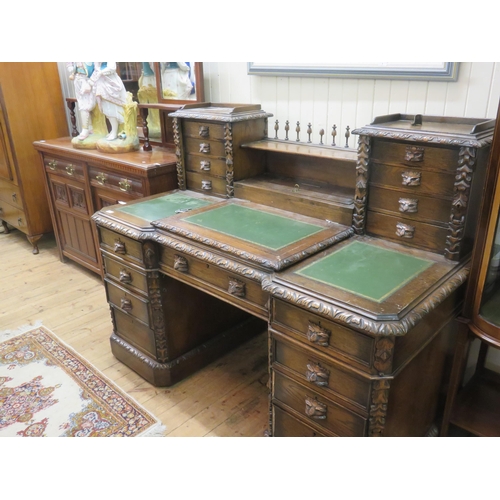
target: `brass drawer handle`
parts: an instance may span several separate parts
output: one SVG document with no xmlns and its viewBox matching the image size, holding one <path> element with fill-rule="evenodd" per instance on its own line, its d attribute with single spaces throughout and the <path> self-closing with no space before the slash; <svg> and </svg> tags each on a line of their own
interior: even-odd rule
<svg viewBox="0 0 500 500">
<path fill-rule="evenodd" d="M 201 125 L 200 127 L 199 125 L 199 134 L 200 136 L 205 138 L 209 137 L 209 126 L 205 125 Z"/>
<path fill-rule="evenodd" d="M 327 418 L 327 406 L 316 399 L 317 398 L 305 397 L 305 412 L 307 416 L 314 419 L 323 420 Z"/>
<path fill-rule="evenodd" d="M 208 143 L 200 143 L 199 150 L 200 153 L 210 153 L 210 144 Z"/>
<path fill-rule="evenodd" d="M 412 187 L 421 185 L 421 172 L 410 171 L 406 171 L 401 174 L 402 176 L 402 185 L 404 186 L 408 186 Z"/>
<path fill-rule="evenodd" d="M 95 176 L 97 181 L 100 185 L 104 185 L 106 181 L 106 175 L 102 172 Z"/>
<path fill-rule="evenodd" d="M 18 226 L 22 226 L 23 222 L 21 217 L 19 217 L 17 221 L 18 221 Z"/>
<path fill-rule="evenodd" d="M 131 274 L 128 270 L 124 269 L 121 269 L 119 273 L 119 280 L 120 282 L 125 284 L 129 284 L 132 282 L 132 278 Z"/>
<path fill-rule="evenodd" d="M 114 252 L 116 253 L 125 255 L 126 254 L 126 250 L 125 243 L 120 240 L 115 240 L 114 247 Z"/>
<path fill-rule="evenodd" d="M 246 288 L 245 284 L 241 281 L 234 278 L 229 278 L 228 293 L 229 293 L 234 296 L 243 298 L 246 294 Z"/>
<path fill-rule="evenodd" d="M 399 211 L 403 213 L 417 213 L 418 211 L 418 199 L 402 198 L 401 197 L 398 201 L 399 205 Z"/>
<path fill-rule="evenodd" d="M 415 231 L 415 227 L 413 226 L 402 223 L 397 223 L 396 226 L 396 233 L 395 233 L 398 237 L 408 239 L 412 239 L 414 236 Z"/>
<path fill-rule="evenodd" d="M 124 179 L 118 182 L 120 190 L 127 192 L 130 191 L 131 185 L 128 181 L 127 179 Z"/>
<path fill-rule="evenodd" d="M 202 190 L 206 190 L 208 191 L 212 190 L 212 181 L 204 180 L 202 180 L 201 183 L 201 188 Z"/>
<path fill-rule="evenodd" d="M 174 270 L 184 273 L 188 273 L 188 262 L 186 258 L 182 256 L 178 255 L 174 255 Z"/>
<path fill-rule="evenodd" d="M 55 170 L 57 165 L 57 161 L 53 160 L 54 161 L 50 161 L 49 160 L 48 165 L 51 170 Z"/>
<path fill-rule="evenodd" d="M 405 152 L 405 161 L 412 162 L 422 162 L 424 159 L 424 148 L 420 146 L 407 146 Z"/>
<path fill-rule="evenodd" d="M 328 386 L 330 372 L 322 367 L 319 363 L 308 363 L 306 366 L 306 378 L 309 382 L 313 383 L 318 386 Z"/>
<path fill-rule="evenodd" d="M 75 171 L 75 169 L 73 165 L 72 164 L 68 164 L 70 165 L 66 166 L 66 171 L 68 175 L 73 176 Z"/>
<path fill-rule="evenodd" d="M 317 345 L 327 347 L 329 344 L 329 340 L 331 335 L 330 331 L 314 323 L 309 322 L 308 326 L 307 337 L 308 341 Z"/>
<path fill-rule="evenodd" d="M 121 308 L 126 311 L 131 311 L 133 307 L 132 303 L 129 299 L 125 298 L 122 298 L 121 301 Z"/>
<path fill-rule="evenodd" d="M 211 166 L 210 161 L 204 160 L 205 161 L 200 161 L 200 170 L 205 171 L 209 171 L 211 170 Z"/>
</svg>

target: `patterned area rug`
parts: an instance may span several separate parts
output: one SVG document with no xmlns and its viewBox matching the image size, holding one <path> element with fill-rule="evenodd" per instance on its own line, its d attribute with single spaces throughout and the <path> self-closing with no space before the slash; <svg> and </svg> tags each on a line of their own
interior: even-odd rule
<svg viewBox="0 0 500 500">
<path fill-rule="evenodd" d="M 27 331 L 12 331 L 0 332 L 0 437 L 140 437 L 153 437 L 162 436 L 165 430 L 155 418 L 51 332 L 43 326 L 32 327 Z"/>
</svg>

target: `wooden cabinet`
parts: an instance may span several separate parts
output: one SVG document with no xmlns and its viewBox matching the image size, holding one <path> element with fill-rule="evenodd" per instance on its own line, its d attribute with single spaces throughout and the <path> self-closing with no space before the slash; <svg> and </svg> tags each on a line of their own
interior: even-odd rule
<svg viewBox="0 0 500 500">
<path fill-rule="evenodd" d="M 500 225 L 500 123 L 498 119 L 500 112 L 500 105 L 486 178 L 484 193 L 480 207 L 480 217 L 477 236 L 473 252 L 471 270 L 454 361 L 441 433 L 444 436 L 456 433 L 458 429 L 477 436 L 500 437 L 500 376 L 497 369 L 488 368 L 487 361 L 488 354 L 495 354 L 498 360 L 500 345 Z M 465 380 L 465 369 L 468 360 L 475 361 L 475 369 L 471 377 Z M 479 339 L 479 353 L 473 357 L 468 355 L 472 341 Z"/>
<path fill-rule="evenodd" d="M 175 157 L 170 150 L 157 147 L 151 152 L 138 151 L 130 153 L 113 155 L 99 152 L 95 150 L 81 150 L 73 148 L 69 138 L 60 138 L 54 140 L 36 141 L 33 146 L 38 150 L 45 175 L 46 195 L 48 199 L 61 260 L 68 258 L 99 274 L 103 273 L 96 230 L 91 220 L 92 213 L 111 205 L 124 204 L 131 200 L 158 193 L 175 189 L 177 184 L 175 165 Z"/>
<path fill-rule="evenodd" d="M 57 63 L 0 63 L 0 219 L 7 233 L 11 226 L 25 233 L 33 248 L 33 253 L 38 253 L 37 243 L 43 234 L 53 231 L 48 204 L 43 185 L 43 172 L 40 167 L 36 151 L 32 147 L 32 141 L 59 137 L 68 133 Z"/>
</svg>

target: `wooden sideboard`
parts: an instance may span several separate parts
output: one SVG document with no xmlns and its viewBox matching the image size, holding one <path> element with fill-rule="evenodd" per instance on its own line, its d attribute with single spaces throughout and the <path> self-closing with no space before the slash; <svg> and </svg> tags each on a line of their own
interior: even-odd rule
<svg viewBox="0 0 500 500">
<path fill-rule="evenodd" d="M 127 203 L 131 200 L 158 193 L 171 190 L 176 188 L 176 158 L 172 151 L 158 147 L 149 152 L 139 151 L 122 154 L 109 154 L 91 150 L 74 149 L 70 137 L 51 140 L 42 140 L 34 142 L 34 147 L 39 153 L 40 159 L 38 165 L 43 174 L 43 179 L 61 260 L 68 258 L 101 275 L 103 271 L 96 231 L 91 219 L 93 213 L 110 205 Z"/>
<path fill-rule="evenodd" d="M 346 148 L 307 145 L 256 137 L 239 141 L 238 156 L 230 140 L 235 122 L 267 129 L 267 117 L 254 107 L 250 110 L 226 105 L 209 105 L 173 113 L 176 141 L 178 190 L 102 209 L 92 216 L 97 225 L 106 276 L 105 281 L 114 327 L 110 342 L 115 356 L 156 386 L 172 385 L 248 337 L 268 328 L 270 384 L 269 430 L 272 436 L 411 436 L 436 435 L 448 381 L 452 350 L 456 339 L 456 318 L 462 306 L 477 215 L 475 208 L 481 193 L 494 121 L 398 115 L 383 116 L 359 130 L 358 152 Z M 195 181 L 189 176 L 190 168 L 201 171 Z"/>
<path fill-rule="evenodd" d="M 7 233 L 12 226 L 24 233 L 31 244 L 33 253 L 38 254 L 37 243 L 44 234 L 52 232 L 52 226 L 48 204 L 43 185 L 43 172 L 39 167 L 37 155 L 31 144 L 35 140 L 56 138 L 67 134 L 68 130 L 63 103 L 57 63 L 11 63 L 1 62 L 0 67 L 0 219 Z M 43 88 L 43 96 L 38 92 Z"/>
</svg>

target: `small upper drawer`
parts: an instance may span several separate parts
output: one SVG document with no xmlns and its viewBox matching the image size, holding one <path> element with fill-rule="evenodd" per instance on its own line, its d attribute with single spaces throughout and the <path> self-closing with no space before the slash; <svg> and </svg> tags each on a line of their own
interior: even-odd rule
<svg viewBox="0 0 500 500">
<path fill-rule="evenodd" d="M 372 363 L 372 355 L 375 343 L 373 338 L 320 317 L 286 302 L 276 299 L 272 299 L 273 307 L 271 325 L 274 329 L 290 334 L 297 340 L 330 356 L 347 358 L 358 363 L 358 367 L 369 371 Z"/>
<path fill-rule="evenodd" d="M 226 174 L 226 163 L 225 159 L 211 158 L 207 158 L 197 155 L 188 154 L 185 161 L 186 170 L 198 173 L 204 175 L 212 175 L 218 177 L 225 178 Z"/>
<path fill-rule="evenodd" d="M 102 227 L 98 227 L 101 240 L 101 246 L 111 254 L 116 256 L 142 264 L 143 260 L 142 244 L 139 242 L 122 235 L 114 232 Z"/>
<path fill-rule="evenodd" d="M 186 187 L 188 189 L 213 195 L 219 195 L 226 196 L 226 179 L 212 176 L 207 173 L 196 173 L 187 171 L 186 174 Z"/>
<path fill-rule="evenodd" d="M 190 138 L 188 137 L 185 141 L 185 148 L 187 153 L 196 154 L 207 157 L 221 158 L 225 158 L 225 148 L 223 142 L 219 142 L 208 140 Z"/>
<path fill-rule="evenodd" d="M 368 200 L 368 208 L 372 210 L 381 211 L 387 211 L 395 215 L 428 222 L 435 222 L 447 224 L 450 218 L 451 210 L 451 199 L 441 198 L 433 198 L 418 194 L 412 195 L 395 190 L 371 187 Z"/>
<path fill-rule="evenodd" d="M 8 223 L 14 227 L 24 232 L 27 230 L 27 224 L 25 215 L 23 211 L 7 202 L 0 200 L 0 219 Z"/>
<path fill-rule="evenodd" d="M 106 276 L 113 278 L 122 285 L 139 291 L 147 294 L 147 280 L 145 275 L 124 263 L 111 258 L 105 253 L 103 251 L 103 263 L 106 274 Z"/>
<path fill-rule="evenodd" d="M 431 171 L 427 171 L 417 168 L 395 167 L 386 165 L 372 164 L 370 171 L 370 184 L 374 185 L 392 187 L 410 193 L 419 193 L 437 196 L 453 196 L 454 188 L 455 175 L 451 173 L 442 173 Z"/>
<path fill-rule="evenodd" d="M 146 300 L 132 293 L 128 290 L 113 283 L 105 277 L 105 283 L 108 302 L 122 310 L 124 312 L 133 316 L 145 324 L 149 326 L 149 302 Z"/>
<path fill-rule="evenodd" d="M 84 171 L 83 164 L 71 160 L 55 157 L 44 155 L 44 163 L 46 170 L 52 173 L 61 175 L 67 177 L 71 178 L 75 178 L 81 181 L 85 180 L 84 179 Z"/>
<path fill-rule="evenodd" d="M 458 166 L 458 149 L 440 147 L 418 144 L 414 143 L 410 144 L 375 139 L 372 144 L 371 157 L 372 160 L 388 164 L 405 165 L 410 167 L 415 166 L 424 169 L 434 169 L 455 172 Z"/>
<path fill-rule="evenodd" d="M 106 171 L 94 166 L 89 166 L 89 175 L 91 184 L 95 186 L 101 186 L 112 189 L 112 190 L 122 192 L 136 197 L 140 197 L 144 196 L 144 189 L 142 180 L 131 177 L 127 177 L 120 174 Z"/>
<path fill-rule="evenodd" d="M 338 436 L 345 437 L 364 437 L 367 430 L 367 418 L 357 414 L 340 405 L 333 402 L 319 395 L 309 388 L 297 383 L 277 372 L 273 370 L 273 379 L 272 383 L 273 391 L 273 402 L 279 402 L 294 410 L 302 416 L 306 421 L 308 420 L 319 426 L 324 428 Z"/>
<path fill-rule="evenodd" d="M 192 137 L 202 139 L 207 139 L 216 140 L 220 141 L 224 139 L 224 125 L 206 122 L 198 122 L 186 120 L 183 125 L 184 129 L 184 135 L 187 137 Z"/>
<path fill-rule="evenodd" d="M 20 209 L 23 209 L 22 199 L 21 195 L 20 188 L 8 181 L 0 180 L 0 199 L 5 201 Z"/>
</svg>

